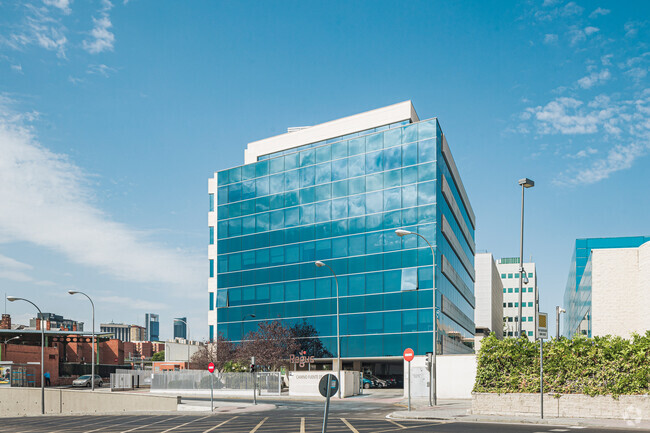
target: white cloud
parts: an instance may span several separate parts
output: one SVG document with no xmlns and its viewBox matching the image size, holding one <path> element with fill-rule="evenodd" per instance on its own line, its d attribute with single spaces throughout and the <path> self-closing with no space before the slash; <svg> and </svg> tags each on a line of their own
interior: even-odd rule
<svg viewBox="0 0 650 433">
<path fill-rule="evenodd" d="M 67 15 L 71 13 L 70 4 L 70 0 L 43 0 L 43 4 L 57 8 L 63 13 Z"/>
<path fill-rule="evenodd" d="M 8 242 L 25 242 L 58 252 L 70 261 L 96 269 L 103 273 L 125 281 L 169 284 L 179 287 L 195 287 L 203 284 L 203 273 L 200 258 L 149 241 L 143 233 L 113 220 L 93 204 L 93 192 L 89 185 L 88 176 L 65 155 L 52 152 L 39 143 L 33 129 L 26 123 L 37 115 L 33 113 L 16 113 L 8 107 L 12 102 L 5 97 L 0 96 L 0 192 L 0 238 Z"/>
<path fill-rule="evenodd" d="M 606 9 L 599 7 L 593 11 L 589 16 L 589 18 L 595 18 L 599 16 L 604 16 L 610 13 L 611 11 L 608 9 Z"/>
<path fill-rule="evenodd" d="M 105 77 L 109 77 L 112 73 L 116 72 L 116 69 L 108 66 L 104 64 L 100 64 L 98 65 L 89 65 L 87 71 L 88 74 L 97 74 L 101 75 Z"/>
<path fill-rule="evenodd" d="M 606 66 L 610 66 L 612 64 L 611 61 L 612 57 L 613 59 L 613 55 L 612 54 L 608 54 L 601 57 L 601 61 L 602 65 Z"/>
<path fill-rule="evenodd" d="M 12 64 L 11 67 L 11 69 L 18 73 L 22 74 L 23 73 L 22 68 L 23 67 L 19 64 Z"/>
<path fill-rule="evenodd" d="M 67 29 L 61 23 L 59 19 L 51 16 L 50 11 L 47 7 L 36 7 L 30 4 L 24 5 L 27 13 L 22 22 L 17 25 L 17 31 L 13 32 L 7 37 L 0 37 L 0 42 L 8 46 L 13 49 L 19 50 L 28 45 L 36 45 L 50 51 L 55 51 L 58 57 L 65 58 L 66 54 L 66 48 L 68 41 L 65 35 Z"/>
<path fill-rule="evenodd" d="M 543 5 L 544 7 L 548 7 L 553 6 L 559 3 L 560 3 L 561 0 L 544 0 Z"/>
<path fill-rule="evenodd" d="M 580 101 L 573 98 L 565 97 L 559 97 L 545 105 L 527 109 L 533 116 L 536 121 L 538 132 L 542 134 L 586 134 L 595 133 L 603 122 L 612 117 L 610 110 L 586 110 L 582 108 L 584 104 Z"/>
<path fill-rule="evenodd" d="M 558 35 L 556 34 L 546 34 L 544 38 L 544 43 L 547 44 L 554 44 L 558 42 Z"/>
<path fill-rule="evenodd" d="M 84 40 L 82 45 L 85 50 L 92 54 L 96 54 L 105 51 L 112 51 L 114 46 L 115 36 L 110 30 L 113 26 L 108 13 L 113 6 L 109 0 L 102 0 L 102 7 L 100 11 L 100 17 L 98 18 L 93 17 L 94 26 L 90 33 L 93 39 L 89 40 Z"/>
<path fill-rule="evenodd" d="M 99 18 L 100 19 L 92 18 L 95 25 L 91 32 L 91 36 L 95 39 L 89 40 L 83 40 L 83 48 L 91 54 L 96 54 L 105 51 L 112 51 L 115 39 L 114 35 L 110 30 L 112 24 L 108 15 L 106 15 Z"/>
<path fill-rule="evenodd" d="M 582 159 L 594 154 L 598 153 L 598 150 L 592 147 L 588 147 L 585 149 L 583 149 L 574 154 L 569 154 L 565 155 L 569 158 L 574 159 Z"/>
<path fill-rule="evenodd" d="M 632 143 L 628 145 L 617 145 L 609 151 L 607 157 L 595 161 L 588 167 L 580 170 L 576 173 L 568 173 L 555 180 L 554 183 L 560 185 L 577 185 L 592 184 L 607 178 L 613 173 L 630 168 L 635 160 L 646 153 L 646 147 L 637 143 Z"/>
<path fill-rule="evenodd" d="M 589 26 L 585 28 L 584 31 L 587 36 L 589 36 L 599 31 L 599 28 L 598 28 L 591 26 Z"/>
<path fill-rule="evenodd" d="M 640 25 L 640 23 L 631 21 L 624 24 L 625 36 L 628 37 L 636 37 L 638 33 Z"/>
<path fill-rule="evenodd" d="M 611 78 L 611 74 L 607 68 L 599 72 L 593 72 L 587 76 L 582 78 L 577 81 L 578 85 L 584 89 L 588 89 L 596 85 L 605 83 Z"/>
</svg>

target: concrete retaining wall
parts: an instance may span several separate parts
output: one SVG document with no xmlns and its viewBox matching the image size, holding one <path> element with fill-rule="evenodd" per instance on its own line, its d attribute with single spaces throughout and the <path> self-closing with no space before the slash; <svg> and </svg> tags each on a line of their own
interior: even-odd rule
<svg viewBox="0 0 650 433">
<path fill-rule="evenodd" d="M 50 414 L 82 414 L 148 411 L 177 411 L 178 400 L 176 396 L 157 396 L 149 394 L 97 392 L 61 389 L 45 389 L 45 413 Z M 14 416 L 37 415 L 41 414 L 41 388 L 6 388 L 0 388 L 0 416 Z"/>
<path fill-rule="evenodd" d="M 610 396 L 598 396 L 592 397 L 581 394 L 565 394 L 561 395 L 544 394 L 544 417 L 620 419 L 635 421 L 650 420 L 650 395 L 625 395 L 615 399 Z M 472 393 L 472 414 L 529 416 L 540 414 L 540 394 L 514 393 L 497 394 L 493 393 Z"/>
</svg>

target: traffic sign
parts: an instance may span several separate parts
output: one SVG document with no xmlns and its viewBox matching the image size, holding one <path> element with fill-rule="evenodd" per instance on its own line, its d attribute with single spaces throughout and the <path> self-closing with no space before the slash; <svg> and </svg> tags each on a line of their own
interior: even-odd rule
<svg viewBox="0 0 650 433">
<path fill-rule="evenodd" d="M 340 385 L 336 376 L 332 374 L 325 374 L 321 379 L 319 383 L 319 390 L 320 394 L 324 397 L 330 397 L 336 394 Z M 328 393 L 328 379 L 330 381 L 329 396 Z"/>
<path fill-rule="evenodd" d="M 411 362 L 414 358 L 414 353 L 413 349 L 409 348 L 406 348 L 403 354 L 404 359 L 408 362 Z"/>
<path fill-rule="evenodd" d="M 208 366 L 208 371 L 211 373 L 213 373 L 215 369 L 215 367 L 214 363 L 210 362 Z"/>
<path fill-rule="evenodd" d="M 548 329 L 547 327 L 548 317 L 547 313 L 543 313 L 541 312 L 539 313 L 538 314 L 538 338 L 542 339 L 546 339 L 548 336 Z"/>
</svg>

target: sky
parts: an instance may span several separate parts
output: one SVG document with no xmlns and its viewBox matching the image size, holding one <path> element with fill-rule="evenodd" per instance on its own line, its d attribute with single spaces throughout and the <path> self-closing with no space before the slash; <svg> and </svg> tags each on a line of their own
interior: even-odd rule
<svg viewBox="0 0 650 433">
<path fill-rule="evenodd" d="M 162 339 L 172 337 L 172 318 L 188 316 L 191 338 L 207 339 L 208 178 L 219 170 L 242 164 L 246 143 L 286 132 L 286 127 L 312 125 L 411 99 L 421 119 L 439 117 L 477 217 L 477 250 L 492 252 L 496 258 L 518 256 L 521 196 L 518 178 L 529 177 L 537 184 L 526 191 L 524 257 L 537 263 L 541 309 L 553 317 L 556 305 L 561 305 L 575 238 L 648 235 L 650 161 L 650 2 L 535 0 L 517 2 L 491 1 L 349 1 L 194 1 L 190 2 L 33 0 L 22 2 L 0 0 L 0 292 L 33 300 L 43 310 L 91 324 L 88 300 L 65 293 L 70 289 L 83 290 L 95 300 L 97 323 L 113 321 L 144 325 L 144 313 L 160 313 Z M 35 314 L 26 302 L 6 305 L 15 323 L 25 323 Z"/>
</svg>

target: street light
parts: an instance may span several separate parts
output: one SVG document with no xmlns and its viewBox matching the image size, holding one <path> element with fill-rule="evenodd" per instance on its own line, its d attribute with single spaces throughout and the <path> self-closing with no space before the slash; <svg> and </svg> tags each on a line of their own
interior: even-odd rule
<svg viewBox="0 0 650 433">
<path fill-rule="evenodd" d="M 518 184 L 522 186 L 521 199 L 521 221 L 520 244 L 519 288 L 518 327 L 517 337 L 521 337 L 522 329 L 522 304 L 523 272 L 524 272 L 523 265 L 523 247 L 524 225 L 524 189 L 534 187 L 535 184 L 533 180 L 526 178 L 518 180 Z"/>
<path fill-rule="evenodd" d="M 339 299 L 339 286 L 337 276 L 331 267 L 325 263 L 321 261 L 316 261 L 315 265 L 320 268 L 326 266 L 331 272 L 334 277 L 336 285 L 336 303 L 337 325 L 337 354 L 338 378 L 339 382 L 338 393 L 338 398 L 341 399 L 341 362 L 340 329 L 340 322 Z"/>
<path fill-rule="evenodd" d="M 24 301 L 29 303 L 35 307 L 38 311 L 40 315 L 41 325 L 41 370 L 40 374 L 41 392 L 41 414 L 45 414 L 44 389 L 44 330 L 45 326 L 42 320 L 43 316 L 42 312 L 38 306 L 32 302 L 26 299 L 18 297 L 11 296 L 7 296 L 6 299 L 11 302 L 20 301 Z"/>
<path fill-rule="evenodd" d="M 190 338 L 189 340 L 190 333 L 190 329 L 189 325 L 185 320 L 177 318 L 175 318 L 174 321 L 179 321 L 185 323 L 185 324 L 187 328 L 187 336 L 186 334 L 187 340 L 187 356 L 188 368 L 189 370 L 190 360 L 190 344 L 189 346 Z"/>
<path fill-rule="evenodd" d="M 83 295 L 90 301 L 92 309 L 92 347 L 91 370 L 91 374 L 92 378 L 91 382 L 92 386 L 91 390 L 94 391 L 95 387 L 95 309 L 94 304 L 92 300 L 86 293 L 79 291 L 72 290 L 68 290 L 69 295 L 79 294 Z"/>
<path fill-rule="evenodd" d="M 436 295 L 435 272 L 436 265 L 435 254 L 433 247 L 427 239 L 419 233 L 401 229 L 395 230 L 395 234 L 400 237 L 411 235 L 416 235 L 425 241 L 431 250 L 433 262 L 433 304 L 434 308 L 433 315 L 433 343 L 431 367 L 430 388 L 430 398 L 429 405 L 433 406 L 437 405 L 437 378 L 436 363 L 437 341 L 437 331 L 436 308 Z"/>
<path fill-rule="evenodd" d="M 560 339 L 560 314 L 562 313 L 566 313 L 566 310 L 560 307 L 561 306 L 556 306 L 556 339 Z"/>
<path fill-rule="evenodd" d="M 19 337 L 21 336 L 16 336 L 11 338 L 10 338 L 6 340 L 5 339 L 3 344 L 5 344 L 5 346 L 8 342 L 13 340 L 21 338 Z"/>
</svg>

